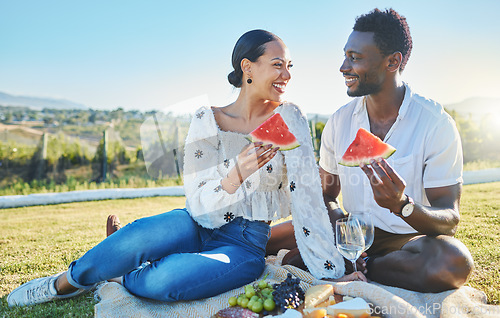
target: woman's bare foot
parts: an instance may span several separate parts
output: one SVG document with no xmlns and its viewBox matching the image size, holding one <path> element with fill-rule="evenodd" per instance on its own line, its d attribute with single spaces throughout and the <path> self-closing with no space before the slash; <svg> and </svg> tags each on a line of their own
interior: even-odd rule
<svg viewBox="0 0 500 318">
<path fill-rule="evenodd" d="M 106 230 L 107 232 L 107 236 L 109 236 L 117 231 L 121 228 L 121 224 L 119 219 L 118 216 L 114 215 L 109 215 L 107 221 L 107 226 Z"/>
</svg>

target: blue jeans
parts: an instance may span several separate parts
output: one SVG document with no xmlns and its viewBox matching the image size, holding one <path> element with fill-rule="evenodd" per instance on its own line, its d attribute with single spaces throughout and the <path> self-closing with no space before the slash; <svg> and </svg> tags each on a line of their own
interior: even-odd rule
<svg viewBox="0 0 500 318">
<path fill-rule="evenodd" d="M 164 301 L 191 300 L 211 297 L 254 281 L 263 271 L 265 264 L 265 249 L 270 233 L 270 226 L 263 222 L 245 220 L 240 217 L 217 229 L 206 229 L 198 225 L 191 217 L 185 209 L 178 209 L 166 213 L 134 221 L 111 235 L 80 258 L 70 264 L 67 277 L 70 284 L 77 288 L 90 289 L 97 283 L 116 277 L 123 276 L 123 285 L 134 295 Z"/>
</svg>

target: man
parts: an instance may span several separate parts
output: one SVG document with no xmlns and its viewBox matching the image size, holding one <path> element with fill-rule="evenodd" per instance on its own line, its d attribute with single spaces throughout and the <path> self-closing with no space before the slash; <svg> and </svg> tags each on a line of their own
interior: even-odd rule
<svg viewBox="0 0 500 318">
<path fill-rule="evenodd" d="M 416 94 L 401 79 L 401 74 L 410 56 L 412 41 L 406 19 L 393 10 L 381 11 L 376 9 L 358 18 L 344 48 L 345 58 L 340 70 L 345 79 L 348 95 L 356 98 L 333 114 L 323 130 L 320 154 L 320 172 L 325 202 L 329 210 L 332 223 L 345 214 L 337 205 L 338 196 L 342 188 L 343 206 L 348 211 L 366 211 L 371 213 L 376 227 L 374 244 L 367 252 L 367 277 L 380 283 L 422 292 L 438 292 L 459 287 L 465 283 L 473 267 L 473 260 L 467 248 L 453 236 L 459 221 L 459 203 L 462 186 L 462 153 L 460 139 L 454 122 L 441 106 Z M 398 149 L 389 160 L 378 159 L 360 168 L 339 166 L 338 161 L 354 138 L 359 128 L 364 128 Z M 290 223 L 274 230 L 270 246 L 281 237 Z M 294 264 L 298 261 L 293 252 L 283 261 Z"/>
</svg>

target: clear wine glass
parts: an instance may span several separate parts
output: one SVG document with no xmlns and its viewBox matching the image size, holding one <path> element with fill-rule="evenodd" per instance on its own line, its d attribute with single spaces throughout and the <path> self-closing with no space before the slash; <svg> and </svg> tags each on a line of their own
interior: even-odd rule
<svg viewBox="0 0 500 318">
<path fill-rule="evenodd" d="M 346 217 L 348 218 L 343 218 L 336 221 L 336 246 L 341 255 L 342 255 L 347 259 L 353 264 L 354 272 L 357 272 L 356 261 L 360 256 L 364 249 L 365 242 L 364 241 L 364 236 L 359 222 L 357 218 L 350 218 Z"/>
<path fill-rule="evenodd" d="M 361 229 L 363 233 L 365 241 L 365 246 L 363 252 L 369 249 L 373 243 L 374 237 L 374 228 L 373 221 L 371 213 L 365 212 L 351 212 L 348 217 L 353 217 L 357 219 L 361 227 Z"/>
</svg>

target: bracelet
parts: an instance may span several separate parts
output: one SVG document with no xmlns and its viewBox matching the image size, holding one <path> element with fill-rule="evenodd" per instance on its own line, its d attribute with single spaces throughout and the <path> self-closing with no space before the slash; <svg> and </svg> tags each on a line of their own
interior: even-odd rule
<svg viewBox="0 0 500 318">
<path fill-rule="evenodd" d="M 240 183 L 241 184 L 243 183 L 243 179 L 240 171 L 239 168 L 238 162 L 236 162 L 235 167 L 236 167 L 236 171 L 237 171 Z"/>
<path fill-rule="evenodd" d="M 242 184 L 235 184 L 230 181 L 228 174 L 227 173 L 226 177 L 230 185 L 236 188 L 237 188 Z"/>
</svg>

